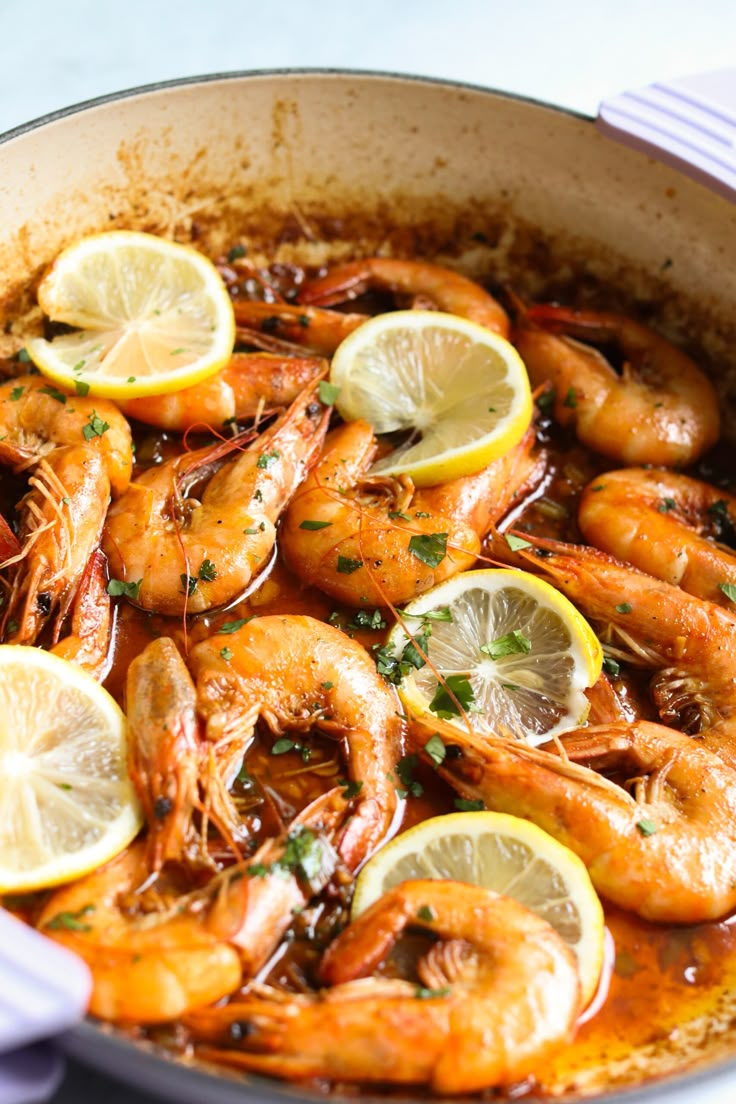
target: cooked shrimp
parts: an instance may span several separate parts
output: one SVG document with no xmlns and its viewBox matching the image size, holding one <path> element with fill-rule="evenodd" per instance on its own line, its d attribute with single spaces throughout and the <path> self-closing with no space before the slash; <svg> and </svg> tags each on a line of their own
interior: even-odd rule
<svg viewBox="0 0 736 1104">
<path fill-rule="evenodd" d="M 91 556 L 85 568 L 72 604 L 69 632 L 51 648 L 52 652 L 80 666 L 100 682 L 107 674 L 111 663 L 110 646 L 113 624 L 113 617 L 110 597 L 107 591 L 107 574 L 105 557 L 98 548 Z"/>
<path fill-rule="evenodd" d="M 577 853 L 587 866 L 595 887 L 609 900 L 648 919 L 665 923 L 694 923 L 722 917 L 736 908 L 736 771 L 697 741 L 658 724 L 637 720 L 574 730 L 559 737 L 558 747 L 532 748 L 518 741 L 503 739 L 483 741 L 459 728 L 438 722 L 431 727 L 417 726 L 412 736 L 419 748 L 436 731 L 457 750 L 445 758 L 439 772 L 466 798 L 483 800 L 488 807 L 530 819 Z M 627 779 L 632 793 L 599 774 L 598 770 L 614 771 Z"/>
<path fill-rule="evenodd" d="M 566 595 L 597 628 L 607 650 L 615 656 L 656 672 L 650 688 L 661 718 L 687 731 L 702 732 L 722 721 L 732 726 L 736 738 L 736 615 L 708 601 L 693 596 L 594 549 L 525 535 L 537 547 L 512 554 L 503 538 L 493 540 L 492 549 L 494 556 L 543 576 Z M 721 726 L 711 734 L 715 744 L 715 731 L 723 735 L 725 754 L 726 730 Z"/>
<path fill-rule="evenodd" d="M 113 496 L 117 496 L 125 490 L 130 480 L 132 469 L 132 449 L 130 428 L 115 404 L 104 399 L 65 395 L 40 376 L 23 376 L 0 384 L 0 462 L 18 473 L 32 468 L 60 446 L 85 446 L 102 455 Z"/>
<path fill-rule="evenodd" d="M 239 419 L 259 416 L 262 412 L 289 405 L 308 384 L 326 372 L 325 362 L 317 357 L 278 356 L 262 353 L 258 354 L 235 354 L 223 370 L 200 383 L 177 392 L 118 401 L 118 405 L 125 415 L 164 429 L 182 432 L 194 426 L 221 427 Z"/>
<path fill-rule="evenodd" d="M 678 467 L 692 463 L 718 440 L 720 420 L 718 402 L 711 382 L 688 356 L 651 330 L 621 315 L 540 305 L 528 309 L 514 335 L 514 342 L 525 363 L 534 387 L 550 380 L 555 390 L 554 416 L 562 425 L 573 426 L 580 440 L 595 451 L 625 464 L 649 464 Z M 597 350 L 569 338 L 618 344 L 626 361 L 620 376 Z"/>
<path fill-rule="evenodd" d="M 289 344 L 293 345 L 295 352 L 307 350 L 322 356 L 331 356 L 345 337 L 368 319 L 368 315 L 328 310 L 317 307 L 281 304 L 235 299 L 233 304 L 238 330 L 238 338 L 244 342 L 285 352 Z"/>
<path fill-rule="evenodd" d="M 126 711 L 129 727 L 128 752 L 128 769 L 142 805 L 148 828 L 148 847 L 147 866 L 156 873 L 166 860 L 182 860 L 199 851 L 201 842 L 192 820 L 194 810 L 200 806 L 198 788 L 203 752 L 196 713 L 196 696 L 191 677 L 173 641 L 165 636 L 151 642 L 129 665 L 126 681 Z"/>
<path fill-rule="evenodd" d="M 292 910 L 302 908 L 311 894 L 324 887 L 334 872 L 336 859 L 328 837 L 345 820 L 346 802 L 333 790 L 306 808 L 283 836 L 269 840 L 253 855 L 249 871 L 237 865 L 212 878 L 204 888 L 182 896 L 175 884 L 163 888 L 160 880 L 151 888 L 138 892 L 150 879 L 146 841 L 135 843 L 110 863 L 52 894 L 39 917 L 38 927 L 50 937 L 69 946 L 85 960 L 92 971 L 93 987 L 89 1011 L 103 1019 L 121 1023 L 155 1024 L 165 1022 L 232 993 L 266 961 L 293 918 Z M 290 856 L 289 841 L 301 840 L 300 855 L 308 855 L 311 862 Z"/>
<path fill-rule="evenodd" d="M 220 455 L 221 446 L 184 455 L 146 471 L 109 510 L 102 540 L 113 577 L 138 585 L 135 601 L 143 608 L 169 614 L 197 613 L 224 605 L 243 593 L 256 573 L 264 567 L 275 543 L 275 522 L 321 448 L 330 412 L 318 402 L 316 382 L 302 393 L 283 416 L 209 480 L 199 500 L 183 497 L 188 485 L 201 475 L 203 466 Z"/>
<path fill-rule="evenodd" d="M 132 465 L 132 444 L 128 424 L 112 403 L 65 395 L 39 377 L 26 376 L 0 384 L 0 462 L 18 472 L 29 471 L 29 491 L 20 502 L 18 534 L 21 550 L 5 560 L 4 566 L 11 569 L 11 590 L 4 617 L 7 643 L 33 644 L 44 626 L 54 617 L 53 642 L 58 640 L 62 620 L 70 608 L 92 553 L 97 549 L 110 495 L 122 492 L 129 482 Z"/>
<path fill-rule="evenodd" d="M 736 585 L 736 550 L 724 546 L 703 534 L 736 535 L 736 496 L 698 480 L 669 471 L 631 468 L 603 474 L 585 488 L 579 504 L 578 523 L 585 539 L 591 544 L 675 586 L 736 611 L 736 605 L 723 589 L 724 584 Z"/>
<path fill-rule="evenodd" d="M 205 721 L 207 739 L 220 748 L 231 748 L 238 763 L 252 738 L 257 719 L 261 717 L 275 733 L 296 729 L 308 731 L 312 726 L 345 742 L 348 773 L 356 791 L 353 816 L 337 846 L 341 857 L 353 870 L 387 834 L 396 811 L 396 791 L 389 777 L 401 755 L 403 724 L 396 694 L 378 675 L 375 664 L 363 647 L 334 627 L 303 615 L 257 617 L 230 634 L 217 634 L 193 647 L 188 660 L 196 681 L 198 708 Z"/>
<path fill-rule="evenodd" d="M 282 521 L 279 545 L 288 565 L 303 581 L 352 606 L 401 604 L 460 571 L 472 566 L 479 553 L 483 535 L 542 474 L 540 461 L 532 455 L 533 433 L 529 432 L 517 447 L 476 475 L 459 478 L 438 486 L 415 490 L 411 480 L 371 475 L 369 470 L 377 448 L 371 425 L 361 420 L 340 426 L 328 435 L 320 458 L 295 495 Z"/>
<path fill-rule="evenodd" d="M 38 461 L 29 480 L 29 490 L 18 505 L 22 552 L 5 563 L 12 568 L 12 583 L 5 616 L 6 642 L 16 644 L 35 643 L 42 629 L 54 615 L 53 640 L 58 640 L 62 622 L 75 598 L 90 557 L 99 546 L 110 495 L 110 484 L 102 455 L 83 444 L 58 447 Z"/>
<path fill-rule="evenodd" d="M 447 268 L 426 262 L 378 257 L 371 257 L 338 265 L 326 274 L 307 283 L 300 292 L 300 301 L 305 304 L 327 306 L 355 298 L 370 289 L 384 289 L 397 294 L 430 301 L 440 310 L 469 319 L 504 337 L 508 336 L 509 324 L 506 313 L 498 302 L 482 287 L 474 281 Z"/>
<path fill-rule="evenodd" d="M 262 988 L 221 1008 L 201 1010 L 186 1019 L 195 1038 L 211 1044 L 198 1050 L 202 1057 L 292 1080 L 314 1077 L 340 1081 L 428 1084 L 436 1093 L 459 1094 L 522 1081 L 572 1036 L 580 1004 L 579 981 L 571 953 L 551 925 L 513 900 L 476 886 L 441 880 L 408 881 L 385 894 L 333 941 L 322 962 L 321 975 L 335 986 L 316 996 L 291 994 Z M 370 977 L 403 933 L 417 927 L 438 939 L 417 966 L 421 984 Z"/>
</svg>

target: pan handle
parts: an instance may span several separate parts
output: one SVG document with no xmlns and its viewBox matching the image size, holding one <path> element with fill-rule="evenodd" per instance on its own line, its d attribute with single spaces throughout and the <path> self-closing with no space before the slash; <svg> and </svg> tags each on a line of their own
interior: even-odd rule
<svg viewBox="0 0 736 1104">
<path fill-rule="evenodd" d="M 83 1016 L 88 1004 L 91 987 L 90 973 L 85 963 L 61 945 L 52 941 L 0 908 L 0 1104 L 17 1104 L 45 1100 L 54 1090 L 63 1073 L 63 1059 L 51 1046 L 38 1040 L 48 1039 Z"/>
<path fill-rule="evenodd" d="M 736 67 L 665 81 L 659 81 L 642 89 L 622 93 L 602 102 L 596 123 L 601 132 L 674 166 L 732 201 L 736 201 Z"/>
</svg>

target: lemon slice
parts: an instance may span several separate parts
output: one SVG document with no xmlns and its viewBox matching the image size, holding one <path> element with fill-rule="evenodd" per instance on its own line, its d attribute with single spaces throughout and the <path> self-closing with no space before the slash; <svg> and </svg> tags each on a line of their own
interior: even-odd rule
<svg viewBox="0 0 736 1104">
<path fill-rule="evenodd" d="M 437 716 L 464 727 L 469 723 L 480 734 L 522 738 L 533 746 L 584 721 L 590 705 L 583 691 L 598 679 L 602 664 L 602 648 L 592 629 L 572 604 L 551 585 L 528 573 L 507 569 L 487 569 L 461 573 L 415 599 L 402 612 L 402 622 L 392 630 L 387 644 L 400 666 L 399 694 L 410 713 L 430 719 Z M 429 661 L 421 666 L 406 629 L 422 644 Z"/>
<path fill-rule="evenodd" d="M 577 957 L 584 1003 L 589 1003 L 597 988 L 604 957 L 604 921 L 602 908 L 585 866 L 575 854 L 537 826 L 525 820 L 502 813 L 481 811 L 454 813 L 425 820 L 390 841 L 370 858 L 357 878 L 352 907 L 354 918 L 388 890 L 408 879 L 444 878 L 472 883 L 514 898 L 551 924 Z"/>
<path fill-rule="evenodd" d="M 199 382 L 223 367 L 231 355 L 236 332 L 231 298 L 215 266 L 197 250 L 152 235 L 121 230 L 86 237 L 60 253 L 38 288 L 39 305 L 52 321 L 75 327 L 75 332 L 62 334 L 50 340 L 35 337 L 27 342 L 27 353 L 42 372 L 56 382 L 78 392 L 123 399 L 179 390 Z"/>
<path fill-rule="evenodd" d="M 112 858 L 127 845 L 142 825 L 140 810 L 126 767 L 126 718 L 108 692 L 76 665 L 37 648 L 3 644 L 0 648 L 0 801 L 0 892 L 28 891 L 51 886 L 78 877 Z"/>
<path fill-rule="evenodd" d="M 368 320 L 341 343 L 332 360 L 330 379 L 340 389 L 335 403 L 341 416 L 348 421 L 365 418 L 379 435 L 400 430 L 414 431 L 409 440 L 374 465 L 372 471 L 393 475 L 408 474 L 417 485 L 430 485 L 479 471 L 519 443 L 530 423 L 533 409 L 526 368 L 513 346 L 484 327 L 454 315 L 431 311 L 412 310 L 386 313 Z"/>
</svg>

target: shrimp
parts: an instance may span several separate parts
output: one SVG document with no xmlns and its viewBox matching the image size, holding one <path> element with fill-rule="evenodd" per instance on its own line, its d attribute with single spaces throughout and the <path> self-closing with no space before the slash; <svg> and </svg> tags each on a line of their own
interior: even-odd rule
<svg viewBox="0 0 736 1104">
<path fill-rule="evenodd" d="M 196 1048 L 201 1057 L 292 1080 L 315 1077 L 338 1081 L 381 1082 L 428 1085 L 437 1093 L 458 1094 L 521 1081 L 535 1072 L 555 1049 L 571 1039 L 580 1005 L 580 986 L 571 952 L 548 923 L 514 900 L 477 886 L 441 880 L 407 881 L 386 893 L 336 938 L 323 958 L 320 975 L 334 986 L 317 995 L 294 995 L 262 987 L 224 1007 L 194 1012 L 186 1021 L 195 1038 L 211 1045 Z M 417 928 L 438 939 L 417 966 L 422 988 L 410 982 L 369 977 L 406 929 Z"/>
<path fill-rule="evenodd" d="M 709 745 L 736 760 L 736 722 L 736 616 L 725 609 L 650 576 L 595 549 L 525 535 L 535 548 L 511 554 L 504 538 L 494 538 L 490 549 L 498 558 L 542 576 L 559 589 L 597 626 L 607 651 L 615 657 L 655 671 L 650 690 L 662 720 L 691 732 L 707 734 Z"/>
<path fill-rule="evenodd" d="M 107 674 L 111 663 L 110 644 L 113 627 L 113 617 L 110 597 L 107 591 L 106 559 L 98 548 L 92 554 L 85 568 L 72 605 L 69 633 L 50 649 L 53 653 L 80 666 L 100 682 Z"/>
<path fill-rule="evenodd" d="M 401 604 L 460 571 L 472 566 L 479 554 L 483 535 L 541 475 L 544 459 L 532 456 L 533 431 L 529 432 L 518 446 L 477 474 L 459 478 L 442 485 L 416 490 L 409 479 L 371 476 L 369 469 L 377 448 L 371 425 L 361 420 L 338 427 L 329 434 L 319 460 L 303 483 L 281 521 L 280 548 L 288 565 L 305 582 L 352 606 Z"/>
<path fill-rule="evenodd" d="M 128 768 L 140 800 L 148 826 L 148 869 L 157 873 L 166 860 L 179 860 L 202 848 L 192 821 L 194 810 L 200 806 L 198 788 L 203 752 L 196 712 L 196 696 L 191 677 L 173 641 L 165 636 L 151 642 L 129 665 L 126 680 L 126 712 L 129 727 Z"/>
<path fill-rule="evenodd" d="M 204 887 L 182 896 L 176 884 L 142 889 L 150 879 L 146 841 L 137 841 L 109 863 L 77 881 L 52 893 L 37 922 L 41 932 L 75 950 L 88 964 L 92 973 L 91 1014 L 115 1023 L 160 1024 L 231 994 L 263 965 L 292 921 L 294 909 L 302 909 L 310 896 L 326 886 L 336 867 L 336 858 L 329 836 L 345 820 L 347 805 L 339 792 L 331 791 L 309 805 L 282 836 L 267 841 L 253 856 L 248 871 L 236 865 L 211 878 Z"/>
<path fill-rule="evenodd" d="M 17 473 L 32 468 L 59 447 L 84 445 L 103 456 L 113 496 L 118 496 L 127 488 L 132 472 L 132 449 L 130 428 L 115 404 L 105 399 L 66 395 L 39 376 L 22 376 L 0 384 L 0 463 L 10 467 Z"/>
<path fill-rule="evenodd" d="M 478 283 L 450 269 L 426 262 L 378 257 L 371 257 L 335 266 L 326 275 L 309 281 L 300 292 L 300 302 L 311 305 L 330 306 L 336 303 L 355 298 L 370 289 L 384 289 L 396 294 L 429 300 L 440 310 L 469 319 L 504 337 L 508 337 L 509 327 L 508 316 L 499 303 Z"/>
<path fill-rule="evenodd" d="M 219 456 L 222 446 L 183 455 L 146 471 L 109 510 L 102 541 L 114 576 L 137 586 L 136 603 L 144 608 L 167 614 L 197 613 L 227 604 L 245 591 L 255 574 L 264 567 L 275 542 L 275 522 L 322 445 L 330 411 L 319 403 L 316 382 L 299 396 L 285 414 L 247 447 L 238 458 L 224 465 L 208 482 L 199 500 L 183 497 L 182 486 L 201 476 L 201 467 Z"/>
<path fill-rule="evenodd" d="M 709 530 L 717 535 L 736 536 L 736 496 L 701 481 L 668 471 L 632 468 L 605 473 L 585 487 L 579 504 L 578 523 L 586 541 L 598 548 L 692 594 L 735 610 L 734 602 L 723 589 L 724 584 L 736 585 L 736 552 L 702 535 Z"/>
<path fill-rule="evenodd" d="M 718 402 L 711 382 L 689 357 L 655 332 L 621 315 L 605 312 L 581 311 L 540 304 L 527 310 L 513 338 L 535 387 L 549 380 L 555 389 L 554 415 L 560 424 L 573 427 L 582 443 L 600 453 L 626 465 L 649 464 L 672 467 L 691 464 L 718 440 L 720 420 Z M 618 344 L 626 361 L 621 376 L 598 351 L 568 337 Z"/>
<path fill-rule="evenodd" d="M 196 683 L 198 709 L 205 722 L 206 738 L 220 749 L 233 748 L 234 763 L 240 762 L 260 716 L 277 735 L 288 729 L 309 730 L 312 726 L 345 741 L 349 773 L 356 794 L 353 800 L 354 814 L 337 848 L 341 857 L 352 870 L 385 838 L 395 816 L 397 803 L 395 788 L 389 777 L 401 755 L 403 726 L 397 695 L 378 675 L 375 664 L 363 647 L 332 626 L 300 614 L 257 617 L 230 634 L 216 634 L 191 648 L 189 661 Z"/>
<path fill-rule="evenodd" d="M 21 550 L 4 561 L 4 567 L 12 568 L 11 587 L 4 620 L 6 642 L 18 644 L 34 643 L 51 616 L 55 616 L 52 644 L 58 640 L 61 623 L 74 599 L 91 555 L 98 547 L 110 494 L 120 494 L 128 485 L 132 468 L 132 446 L 129 426 L 112 402 L 65 395 L 39 377 L 26 375 L 0 385 L 0 462 L 16 472 L 30 471 L 29 490 L 19 504 L 20 517 L 18 531 Z"/>
<path fill-rule="evenodd" d="M 227 763 L 221 764 L 200 731 L 196 692 L 190 673 L 173 640 L 161 636 L 150 643 L 129 665 L 126 681 L 126 712 L 129 725 L 128 768 L 143 808 L 148 827 L 148 864 L 151 872 L 158 872 L 169 859 L 194 865 L 212 865 L 204 845 L 208 819 L 212 819 L 234 848 L 247 833 L 226 786 Z M 200 827 L 196 828 L 192 820 L 195 810 L 201 814 Z"/>
<path fill-rule="evenodd" d="M 428 736 L 439 732 L 453 752 L 446 756 L 439 773 L 464 797 L 484 801 L 489 808 L 530 819 L 574 851 L 585 862 L 597 891 L 619 906 L 652 921 L 690 924 L 720 918 L 736 909 L 736 771 L 698 741 L 657 723 L 622 721 L 565 732 L 554 745 L 534 749 L 518 741 L 498 738 L 484 741 L 454 726 L 434 721 L 431 728 L 418 723 L 410 737 L 420 749 Z M 601 768 L 627 777 L 633 794 L 596 772 Z"/>
<path fill-rule="evenodd" d="M 285 353 L 291 344 L 295 353 L 306 350 L 321 356 L 331 356 L 343 340 L 359 326 L 368 320 L 369 315 L 328 310 L 317 307 L 235 299 L 233 304 L 238 331 L 238 340 Z"/>
<path fill-rule="evenodd" d="M 240 419 L 259 416 L 263 411 L 284 406 L 294 401 L 305 387 L 315 379 L 325 374 L 327 364 L 318 357 L 277 356 L 262 354 L 235 354 L 223 370 L 200 383 L 174 393 L 118 401 L 118 405 L 125 415 L 160 428 L 182 432 L 194 426 L 224 426 Z"/>
</svg>

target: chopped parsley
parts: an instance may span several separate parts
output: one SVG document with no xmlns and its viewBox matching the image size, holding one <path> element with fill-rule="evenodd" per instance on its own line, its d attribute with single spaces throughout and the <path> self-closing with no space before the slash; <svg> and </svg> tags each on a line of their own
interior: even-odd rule
<svg viewBox="0 0 736 1104">
<path fill-rule="evenodd" d="M 49 385 L 47 385 L 38 389 L 40 393 L 47 395 L 54 399 L 61 404 L 66 404 L 67 396 L 59 390 Z"/>
<path fill-rule="evenodd" d="M 447 675 L 442 684 L 438 683 L 436 691 L 432 700 L 429 705 L 430 710 L 442 719 L 450 719 L 461 715 L 463 711 L 472 711 L 475 706 L 475 698 L 472 686 L 467 676 L 462 674 Z"/>
<path fill-rule="evenodd" d="M 256 464 L 257 468 L 263 470 L 268 470 L 277 462 L 281 455 L 279 451 L 274 449 L 271 453 L 262 453 L 258 458 Z"/>
<path fill-rule="evenodd" d="M 363 566 L 363 561 L 349 558 L 338 554 L 337 563 L 337 572 L 343 574 L 351 574 L 353 573 Z"/>
<path fill-rule="evenodd" d="M 431 906 L 425 904 L 419 907 L 416 914 L 417 918 L 429 922 L 433 922 L 436 918 L 435 914 Z"/>
<path fill-rule="evenodd" d="M 226 622 L 217 630 L 220 634 L 229 634 L 234 633 L 254 618 L 252 617 L 243 618 L 232 621 Z"/>
<path fill-rule="evenodd" d="M 205 559 L 200 566 L 198 573 L 198 579 L 204 581 L 214 581 L 217 577 L 217 570 L 214 564 L 209 559 Z"/>
<path fill-rule="evenodd" d="M 300 523 L 299 528 L 303 530 L 314 531 L 323 529 L 332 525 L 333 523 L 329 521 L 325 521 L 306 519 Z"/>
<path fill-rule="evenodd" d="M 456 798 L 454 802 L 455 808 L 459 811 L 482 811 L 485 807 L 484 801 L 480 799 L 474 799 Z"/>
<path fill-rule="evenodd" d="M 655 822 L 649 819 L 644 819 L 636 823 L 636 826 L 642 836 L 649 837 L 657 832 L 657 826 Z"/>
<path fill-rule="evenodd" d="M 623 614 L 627 614 L 631 612 L 632 608 L 631 604 L 627 602 L 623 602 L 615 606 L 616 611 Z"/>
<path fill-rule="evenodd" d="M 729 600 L 736 603 L 736 584 L 728 582 L 724 583 L 720 583 L 719 588 Z"/>
<path fill-rule="evenodd" d="M 532 547 L 531 542 L 524 539 L 513 534 L 507 534 L 505 537 L 507 544 L 512 551 L 518 551 L 527 548 Z"/>
<path fill-rule="evenodd" d="M 494 661 L 509 655 L 524 654 L 531 654 L 531 640 L 519 630 L 512 631 L 486 644 L 480 645 L 480 651 L 487 655 Z"/>
<path fill-rule="evenodd" d="M 87 904 L 75 912 L 69 911 L 62 911 L 54 915 L 44 926 L 50 930 L 65 930 L 81 932 L 88 932 L 92 930 L 92 926 L 82 921 L 82 918 L 95 910 L 94 904 Z"/>
<path fill-rule="evenodd" d="M 431 568 L 436 568 L 446 556 L 448 533 L 439 533 L 417 535 L 411 538 L 409 544 L 409 550 L 421 561 Z"/>
<path fill-rule="evenodd" d="M 396 766 L 396 773 L 402 785 L 403 789 L 397 789 L 398 796 L 403 799 L 410 795 L 414 797 L 421 797 L 424 791 L 422 784 L 414 779 L 413 773 L 418 764 L 418 756 L 415 752 L 404 756 L 399 761 Z"/>
<path fill-rule="evenodd" d="M 85 439 L 89 441 L 96 437 L 103 436 L 105 432 L 110 429 L 110 425 L 99 417 L 97 413 L 93 411 L 89 416 L 87 425 L 83 427 L 82 432 Z"/>
<path fill-rule="evenodd" d="M 620 664 L 615 660 L 609 657 L 604 657 L 602 664 L 602 668 L 605 674 L 616 677 L 620 674 Z"/>
<path fill-rule="evenodd" d="M 437 768 L 444 762 L 446 754 L 446 748 L 439 734 L 435 733 L 430 738 L 424 746 L 424 750 Z"/>
<path fill-rule="evenodd" d="M 138 599 L 140 588 L 142 584 L 142 578 L 135 582 L 128 582 L 114 578 L 109 580 L 106 590 L 109 595 L 115 597 L 121 596 L 129 598 L 135 601 Z"/>
<path fill-rule="evenodd" d="M 327 406 L 333 406 L 335 403 L 340 392 L 340 387 L 327 381 L 321 380 L 318 386 L 318 392 L 320 401 Z M 306 325 L 309 326 L 309 319 L 306 317 Z"/>
<path fill-rule="evenodd" d="M 383 618 L 380 609 L 375 609 L 371 611 L 364 609 L 359 609 L 355 613 L 352 619 L 347 625 L 348 629 L 359 629 L 380 630 L 386 628 L 386 622 Z"/>
</svg>

